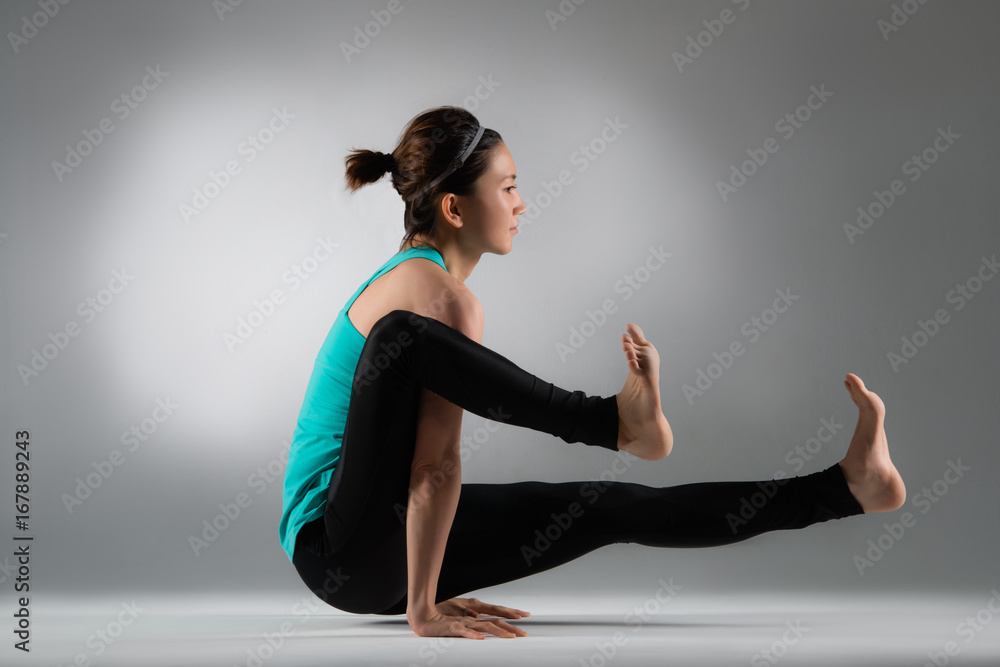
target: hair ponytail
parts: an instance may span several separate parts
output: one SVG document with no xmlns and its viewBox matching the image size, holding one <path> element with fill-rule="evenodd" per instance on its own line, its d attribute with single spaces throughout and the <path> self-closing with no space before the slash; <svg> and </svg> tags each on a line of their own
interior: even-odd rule
<svg viewBox="0 0 1000 667">
<path fill-rule="evenodd" d="M 396 164 L 393 155 L 365 149 L 352 149 L 351 153 L 345 160 L 346 169 L 345 174 L 348 189 L 353 192 L 365 185 L 378 181 L 387 172 L 396 170 Z"/>
</svg>

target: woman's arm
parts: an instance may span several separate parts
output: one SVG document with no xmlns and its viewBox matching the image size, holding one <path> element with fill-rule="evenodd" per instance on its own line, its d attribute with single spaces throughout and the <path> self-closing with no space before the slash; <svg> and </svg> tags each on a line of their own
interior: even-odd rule
<svg viewBox="0 0 1000 667">
<path fill-rule="evenodd" d="M 418 412 L 417 433 L 410 479 L 410 494 L 406 517 L 408 588 L 407 620 L 415 630 L 424 620 L 435 614 L 437 584 L 446 543 L 457 506 L 461 488 L 461 469 L 460 446 L 463 409 L 429 390 L 423 388 Z M 482 342 L 483 314 L 478 302 L 471 294 L 455 300 L 444 312 L 434 317 L 478 342 Z"/>
<path fill-rule="evenodd" d="M 418 419 L 418 435 L 410 481 L 410 493 L 406 516 L 408 591 L 407 620 L 413 626 L 428 618 L 435 612 L 437 584 L 448 535 L 455 515 L 461 488 L 460 436 L 462 408 L 425 389 L 422 393 Z"/>
</svg>

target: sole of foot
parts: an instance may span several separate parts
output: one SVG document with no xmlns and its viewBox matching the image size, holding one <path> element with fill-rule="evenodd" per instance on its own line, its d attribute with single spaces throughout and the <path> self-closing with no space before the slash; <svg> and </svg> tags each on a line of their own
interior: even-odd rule
<svg viewBox="0 0 1000 667">
<path fill-rule="evenodd" d="M 629 334 L 622 334 L 622 349 L 625 354 L 629 373 L 621 392 L 616 395 L 619 415 L 618 449 L 643 459 L 652 461 L 664 458 L 671 452 L 673 440 L 672 432 L 661 408 L 659 382 L 659 355 L 654 345 L 645 338 L 641 329 L 635 323 L 629 323 L 625 326 Z"/>
<path fill-rule="evenodd" d="M 884 427 L 885 407 L 880 397 L 866 388 L 862 380 L 856 374 L 848 373 L 844 382 L 852 400 L 859 409 L 858 421 L 846 455 L 839 463 L 852 494 L 866 513 L 886 512 L 895 510 L 902 506 L 906 497 L 905 484 L 891 461 Z"/>
</svg>

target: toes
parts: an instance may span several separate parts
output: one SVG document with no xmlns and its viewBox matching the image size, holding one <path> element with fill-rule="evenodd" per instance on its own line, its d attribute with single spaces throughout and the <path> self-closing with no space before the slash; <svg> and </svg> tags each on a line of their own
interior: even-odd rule
<svg viewBox="0 0 1000 667">
<path fill-rule="evenodd" d="M 862 399 L 871 400 L 872 393 L 865 385 L 862 379 L 853 373 L 849 373 L 845 381 L 852 395 Z"/>
<path fill-rule="evenodd" d="M 865 392 L 864 389 L 864 384 L 858 376 L 852 373 L 848 373 L 844 382 L 844 383 L 852 397 L 855 398 L 863 396 Z"/>
<path fill-rule="evenodd" d="M 639 343 L 646 343 L 643 332 L 639 326 L 633 323 L 628 323 L 626 326 L 634 340 Z"/>
</svg>

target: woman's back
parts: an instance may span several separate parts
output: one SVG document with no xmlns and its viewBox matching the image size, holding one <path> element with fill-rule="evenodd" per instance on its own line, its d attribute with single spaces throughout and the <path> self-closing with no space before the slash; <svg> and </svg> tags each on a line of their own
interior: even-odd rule
<svg viewBox="0 0 1000 667">
<path fill-rule="evenodd" d="M 438 319 L 442 312 L 457 301 L 463 304 L 477 303 L 465 285 L 450 275 L 439 252 L 431 247 L 415 247 L 400 251 L 384 263 L 352 296 L 338 314 L 317 356 L 297 421 L 284 478 L 282 517 L 279 526 L 279 539 L 289 558 L 293 559 L 296 536 L 300 527 L 323 513 L 328 488 L 339 457 L 354 376 L 367 335 L 376 322 L 392 310 L 401 309 Z"/>
</svg>

